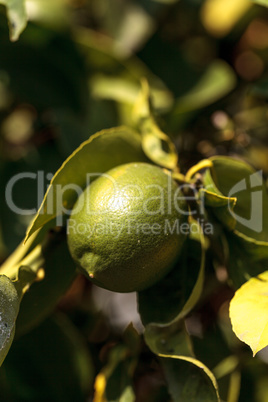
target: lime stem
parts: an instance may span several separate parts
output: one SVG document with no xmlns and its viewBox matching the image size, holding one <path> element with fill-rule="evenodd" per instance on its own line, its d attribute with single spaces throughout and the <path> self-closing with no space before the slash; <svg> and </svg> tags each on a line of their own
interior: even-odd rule
<svg viewBox="0 0 268 402">
<path fill-rule="evenodd" d="M 193 176 L 201 170 L 205 168 L 209 168 L 213 167 L 213 162 L 208 159 L 204 159 L 189 169 L 185 176 L 186 181 L 190 181 Z"/>
</svg>

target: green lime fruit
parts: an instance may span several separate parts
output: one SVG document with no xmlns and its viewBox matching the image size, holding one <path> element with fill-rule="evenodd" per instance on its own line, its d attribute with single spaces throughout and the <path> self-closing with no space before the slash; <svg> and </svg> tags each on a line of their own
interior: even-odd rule
<svg viewBox="0 0 268 402">
<path fill-rule="evenodd" d="M 117 292 L 124 292 L 141 291 L 153 285 L 166 275 L 176 263 L 180 254 L 186 236 L 185 230 L 181 233 L 181 225 L 187 221 L 187 206 L 180 189 L 169 173 L 165 173 L 161 168 L 147 163 L 130 163 L 116 167 L 94 180 L 79 197 L 74 207 L 68 223 L 68 242 L 70 253 L 80 269 L 98 286 Z"/>
</svg>

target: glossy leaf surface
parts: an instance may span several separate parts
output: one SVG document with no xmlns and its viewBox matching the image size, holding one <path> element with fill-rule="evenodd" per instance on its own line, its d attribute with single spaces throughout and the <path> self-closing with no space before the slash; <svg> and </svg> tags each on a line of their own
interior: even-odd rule
<svg viewBox="0 0 268 402">
<path fill-rule="evenodd" d="M 250 346 L 254 355 L 259 351 L 268 345 L 268 271 L 266 271 L 256 277 L 250 279 L 237 290 L 230 304 L 230 316 L 234 332 L 240 340 L 244 342 Z"/>
</svg>

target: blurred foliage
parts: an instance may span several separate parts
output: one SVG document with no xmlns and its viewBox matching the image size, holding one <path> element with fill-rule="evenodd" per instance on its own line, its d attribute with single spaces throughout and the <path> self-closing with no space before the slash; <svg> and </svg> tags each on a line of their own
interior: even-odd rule
<svg viewBox="0 0 268 402">
<path fill-rule="evenodd" d="M 230 157 L 243 160 L 247 171 L 262 170 L 266 179 L 268 171 L 268 8 L 265 0 L 38 0 L 12 1 L 0 0 L 0 181 L 2 190 L 0 198 L 0 259 L 3 263 L 23 239 L 29 224 L 41 204 L 52 177 L 69 155 L 75 151 L 69 162 L 68 182 L 78 167 L 75 156 L 82 153 L 84 170 L 91 169 L 95 162 L 84 150 L 74 151 L 83 142 L 86 151 L 104 153 L 99 162 L 103 167 L 129 159 L 128 143 L 136 143 L 133 157 L 146 158 L 134 133 L 138 123 L 133 110 L 145 78 L 148 82 L 156 120 L 150 123 L 151 133 L 159 126 L 157 140 L 147 135 L 146 155 L 162 158 L 163 164 L 172 163 L 160 147 L 163 132 L 172 139 L 178 152 L 180 169 L 184 173 L 202 159 L 214 160 L 214 170 L 207 170 L 205 178 L 213 188 L 214 193 L 204 193 L 209 217 L 217 230 L 216 236 L 208 239 L 209 250 L 205 242 L 189 240 L 193 254 L 184 257 L 184 266 L 191 265 L 193 274 L 183 287 L 185 270 L 173 272 L 165 278 L 165 287 L 138 294 L 142 325 L 133 295 L 123 296 L 98 290 L 79 275 L 73 280 L 74 268 L 66 247 L 56 241 L 52 249 L 46 244 L 42 261 L 47 273 L 44 280 L 34 284 L 23 300 L 18 318 L 18 333 L 0 372 L 0 401 L 133 401 L 143 402 L 219 400 L 218 391 L 222 400 L 230 402 L 267 402 L 268 353 L 266 347 L 253 359 L 248 347 L 237 339 L 231 329 L 228 306 L 235 290 L 251 277 L 267 270 L 267 236 L 262 232 L 259 239 L 253 239 L 250 233 L 232 232 L 226 212 L 228 189 L 236 179 Z M 120 132 L 112 130 L 119 143 L 121 155 L 107 142 L 103 148 L 102 137 L 91 137 L 95 132 L 127 124 L 128 141 L 120 140 Z M 175 320 L 190 299 L 194 311 L 185 311 L 185 326 Z M 198 301 L 189 298 L 196 283 L 201 297 Z M 9 329 L 14 337 L 13 322 L 0 335 L 4 337 Z M 200 264 L 200 257 L 207 248 L 206 264 Z M 63 234 L 51 232 L 49 238 L 64 238 Z M 188 383 L 189 375 L 195 378 L 194 387 Z M 7 202 L 8 197 L 17 208 L 11 209 Z M 207 275 L 198 282 L 197 278 L 204 270 Z M 61 282 L 62 270 L 69 273 Z M 174 289 L 175 278 L 180 284 L 179 289 Z M 27 172 L 27 178 L 22 179 L 21 172 Z M 10 193 L 10 182 L 16 178 Z M 243 204 L 249 203 L 247 193 Z M 54 314 L 42 322 L 53 310 Z"/>
</svg>

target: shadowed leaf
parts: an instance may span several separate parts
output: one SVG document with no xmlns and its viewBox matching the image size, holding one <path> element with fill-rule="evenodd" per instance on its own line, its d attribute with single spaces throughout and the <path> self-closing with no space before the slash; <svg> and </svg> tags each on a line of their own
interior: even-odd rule
<svg viewBox="0 0 268 402">
<path fill-rule="evenodd" d="M 45 321 L 39 326 L 29 333 L 14 341 L 11 350 L 0 371 L 0 400 L 33 401 L 49 401 L 84 402 L 88 394 L 92 389 L 94 372 L 93 363 L 86 342 L 77 329 L 64 315 L 54 315 Z"/>
<path fill-rule="evenodd" d="M 139 337 L 132 325 L 130 324 L 124 333 L 125 343 L 115 345 L 110 351 L 108 361 L 105 366 L 97 376 L 95 382 L 95 389 L 94 402 L 118 401 L 135 402 L 135 396 L 132 384 L 132 379 L 137 363 L 137 358 L 139 350 Z M 129 340 L 132 344 L 134 338 L 134 349 L 129 348 Z"/>
<path fill-rule="evenodd" d="M 261 242 L 246 236 L 236 230 L 232 233 L 226 233 L 226 238 L 229 247 L 228 270 L 229 274 L 234 286 L 238 288 L 250 278 L 258 275 L 268 268 L 268 242 Z"/>
<path fill-rule="evenodd" d="M 207 170 L 204 175 L 204 184 L 207 191 L 230 198 L 229 205 L 213 208 L 213 212 L 221 222 L 230 229 L 235 229 L 245 235 L 254 239 L 262 241 L 267 241 L 268 237 L 268 198 L 266 186 L 261 174 L 255 170 L 247 163 L 243 161 L 229 157 L 216 156 L 211 158 L 213 166 L 209 171 Z M 236 202 L 234 206 L 234 198 L 236 198 Z"/>
<path fill-rule="evenodd" d="M 142 320 L 145 325 L 150 324 L 162 327 L 171 325 L 170 324 L 179 320 L 189 313 L 198 300 L 201 294 L 203 285 L 204 272 L 205 247 L 203 234 L 196 221 L 192 221 L 190 225 L 190 236 L 186 239 L 180 259 L 170 273 L 159 283 L 143 292 L 138 293 L 139 312 Z"/>
<path fill-rule="evenodd" d="M 202 363 L 194 358 L 182 356 L 174 356 L 162 355 L 161 361 L 168 384 L 169 391 L 174 402 L 220 402 L 220 400 L 217 383 L 215 378 L 211 371 Z"/>
</svg>

